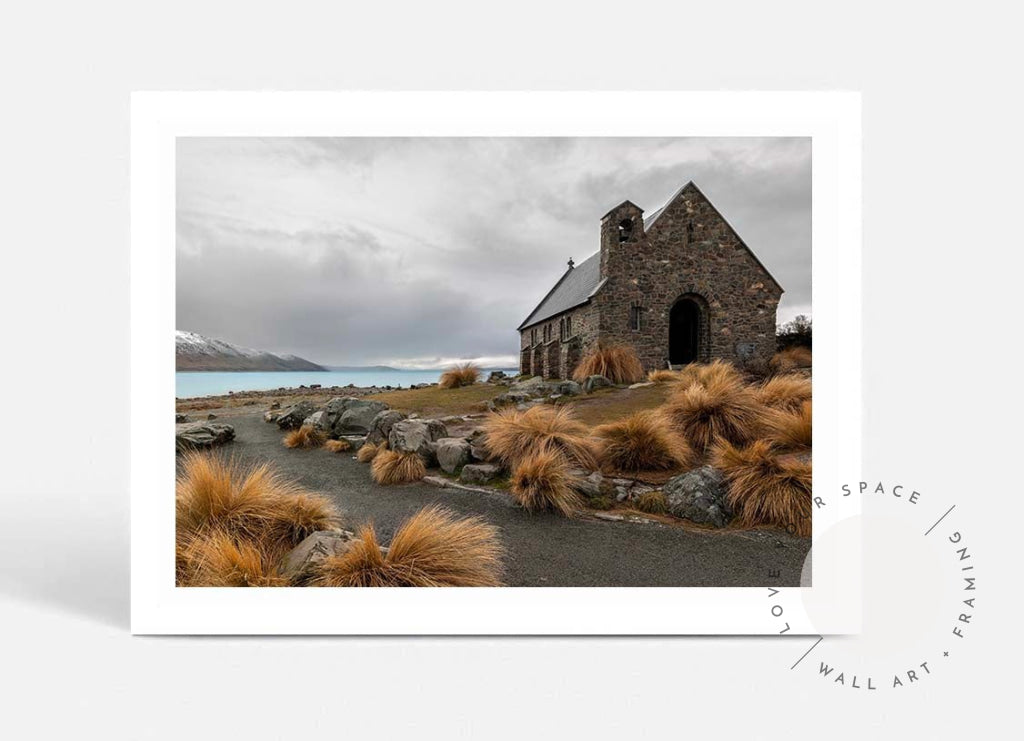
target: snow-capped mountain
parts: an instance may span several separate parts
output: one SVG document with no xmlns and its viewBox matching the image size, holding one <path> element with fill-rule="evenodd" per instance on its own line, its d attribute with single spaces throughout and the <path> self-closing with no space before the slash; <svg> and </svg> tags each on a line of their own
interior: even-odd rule
<svg viewBox="0 0 1024 741">
<path fill-rule="evenodd" d="M 288 354 L 275 354 L 234 345 L 221 340 L 208 338 L 197 333 L 176 330 L 176 370 L 181 371 L 325 371 L 323 367 L 297 356 Z"/>
</svg>

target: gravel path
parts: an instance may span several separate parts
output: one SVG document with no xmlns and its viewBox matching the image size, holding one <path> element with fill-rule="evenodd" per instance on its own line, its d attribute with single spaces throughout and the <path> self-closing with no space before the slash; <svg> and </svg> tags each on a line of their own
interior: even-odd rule
<svg viewBox="0 0 1024 741">
<path fill-rule="evenodd" d="M 587 518 L 569 520 L 552 514 L 532 514 L 512 505 L 507 495 L 459 491 L 420 483 L 394 487 L 379 487 L 370 480 L 368 465 L 356 462 L 349 454 L 334 454 L 321 450 L 286 450 L 277 426 L 263 422 L 261 414 L 244 414 L 227 420 L 236 427 L 236 441 L 224 449 L 245 461 L 270 461 L 308 488 L 333 496 L 345 515 L 346 526 L 352 528 L 372 520 L 383 543 L 387 543 L 398 524 L 426 504 L 439 503 L 461 514 L 480 515 L 499 527 L 508 552 L 506 582 L 513 586 L 677 586 L 700 587 L 796 586 L 811 540 L 791 537 L 781 531 L 707 532 L 658 523 L 612 522 Z M 769 571 L 780 571 L 779 577 L 769 577 Z"/>
</svg>

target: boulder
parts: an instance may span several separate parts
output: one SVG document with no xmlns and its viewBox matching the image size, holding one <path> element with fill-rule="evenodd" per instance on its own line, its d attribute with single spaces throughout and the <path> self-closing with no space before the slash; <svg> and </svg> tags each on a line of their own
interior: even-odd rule
<svg viewBox="0 0 1024 741">
<path fill-rule="evenodd" d="M 494 408 L 499 408 L 507 406 L 514 406 L 529 401 L 534 398 L 530 393 L 523 391 L 511 391 L 511 390 L 495 397 L 490 403 Z"/>
<path fill-rule="evenodd" d="M 529 397 L 543 396 L 548 394 L 554 384 L 550 383 L 540 376 L 535 376 L 528 379 L 516 382 L 511 385 L 508 393 L 516 393 L 525 394 Z"/>
<path fill-rule="evenodd" d="M 726 499 L 726 488 L 723 476 L 719 471 L 709 466 L 704 466 L 668 480 L 663 488 L 669 511 L 674 515 L 688 519 L 696 523 L 711 524 L 717 527 L 723 527 L 731 520 L 732 514 Z"/>
<path fill-rule="evenodd" d="M 372 421 L 365 442 L 376 445 L 388 439 L 391 429 L 394 424 L 407 418 L 405 414 L 397 410 L 388 409 L 383 411 L 378 412 Z"/>
<path fill-rule="evenodd" d="M 487 379 L 487 382 L 492 384 L 506 382 L 510 379 L 505 372 L 500 370 L 494 370 L 496 371 L 491 371 Z"/>
<path fill-rule="evenodd" d="M 315 412 L 304 420 L 303 425 L 308 425 L 325 432 L 329 432 L 331 428 L 328 417 L 327 412 L 323 410 L 320 410 Z"/>
<path fill-rule="evenodd" d="M 275 401 L 271 403 L 270 408 L 272 410 L 277 410 L 281 408 L 281 405 L 279 401 Z"/>
<path fill-rule="evenodd" d="M 581 475 L 586 473 L 578 470 L 575 474 L 576 480 L 575 489 L 589 498 L 595 498 L 609 494 L 612 490 L 612 486 L 611 482 L 607 481 L 600 472 L 595 471 L 587 475 Z"/>
<path fill-rule="evenodd" d="M 212 420 L 217 419 L 217 415 L 213 413 L 208 413 L 207 416 L 207 420 Z"/>
<path fill-rule="evenodd" d="M 486 447 L 486 433 L 482 430 L 477 429 L 467 438 L 470 445 L 470 455 L 473 461 L 484 462 L 489 459 L 489 454 Z"/>
<path fill-rule="evenodd" d="M 583 394 L 583 387 L 577 382 L 570 380 L 560 381 L 553 385 L 552 389 L 553 393 L 565 396 L 577 396 Z"/>
<path fill-rule="evenodd" d="M 186 423 L 191 421 L 188 415 L 183 413 L 176 413 L 176 423 Z"/>
<path fill-rule="evenodd" d="M 606 377 L 602 375 L 590 375 L 585 381 L 583 385 L 584 392 L 588 394 L 599 388 L 613 386 L 612 382 Z"/>
<path fill-rule="evenodd" d="M 441 469 L 448 473 L 453 473 L 470 462 L 471 454 L 471 444 L 464 438 L 445 437 L 440 439 L 436 442 L 435 453 Z"/>
<path fill-rule="evenodd" d="M 315 575 L 320 564 L 328 557 L 343 554 L 355 538 L 353 533 L 346 531 L 317 531 L 308 536 L 287 554 L 282 561 L 281 574 L 289 579 L 290 583 L 296 586 L 307 584 Z"/>
<path fill-rule="evenodd" d="M 264 422 L 269 423 L 277 422 L 276 421 L 279 415 L 277 411 L 266 411 L 263 416 Z"/>
<path fill-rule="evenodd" d="M 315 408 L 311 402 L 303 401 L 287 409 L 277 416 L 275 421 L 282 430 L 298 429 L 306 419 L 314 413 Z"/>
<path fill-rule="evenodd" d="M 368 433 L 374 419 L 379 412 L 389 409 L 385 402 L 359 400 L 359 402 L 351 404 L 334 424 L 333 429 L 335 434 L 356 432 L 361 433 Z"/>
<path fill-rule="evenodd" d="M 484 484 L 488 483 L 497 477 L 501 471 L 497 465 L 485 463 L 478 463 L 465 465 L 462 469 L 459 479 L 462 483 L 471 484 Z"/>
<path fill-rule="evenodd" d="M 176 430 L 176 450 L 181 451 L 207 449 L 222 445 L 233 440 L 235 436 L 233 425 L 211 422 L 185 424 L 178 426 Z"/>
<path fill-rule="evenodd" d="M 429 462 L 434 460 L 432 443 L 442 438 L 448 437 L 447 429 L 444 424 L 437 420 L 407 419 L 394 422 L 389 433 L 388 440 L 390 449 L 398 451 L 417 452 Z"/>
<path fill-rule="evenodd" d="M 388 405 L 383 402 L 349 396 L 332 398 L 323 408 L 329 428 L 333 434 L 356 433 L 367 434 L 374 419 L 378 413 L 388 409 Z"/>
</svg>

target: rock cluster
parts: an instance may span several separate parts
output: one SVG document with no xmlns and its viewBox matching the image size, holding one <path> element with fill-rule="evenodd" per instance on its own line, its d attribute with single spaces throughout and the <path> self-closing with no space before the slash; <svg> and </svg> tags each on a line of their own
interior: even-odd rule
<svg viewBox="0 0 1024 741">
<path fill-rule="evenodd" d="M 207 449 L 219 446 L 231 441 L 235 438 L 235 431 L 233 426 L 228 424 L 209 422 L 179 424 L 176 429 L 176 450 L 181 451 Z"/>
</svg>

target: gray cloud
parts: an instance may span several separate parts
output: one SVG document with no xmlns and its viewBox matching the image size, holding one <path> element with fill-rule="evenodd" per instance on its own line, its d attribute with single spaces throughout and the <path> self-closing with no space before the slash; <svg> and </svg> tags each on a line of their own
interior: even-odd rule
<svg viewBox="0 0 1024 741">
<path fill-rule="evenodd" d="M 563 271 L 570 255 L 580 261 L 598 249 L 599 218 L 609 208 L 627 197 L 651 213 L 687 180 L 695 180 L 786 289 L 779 321 L 810 309 L 811 151 L 808 139 L 299 139 L 206 138 L 178 140 L 177 326 L 252 347 L 298 354 L 321 363 L 392 363 L 461 358 L 516 356 L 516 327 Z"/>
</svg>

